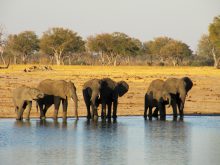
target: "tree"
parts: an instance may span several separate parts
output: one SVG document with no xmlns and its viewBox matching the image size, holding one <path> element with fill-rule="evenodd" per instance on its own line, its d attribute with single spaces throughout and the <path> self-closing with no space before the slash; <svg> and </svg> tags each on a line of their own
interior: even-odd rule
<svg viewBox="0 0 220 165">
<path fill-rule="evenodd" d="M 3 25 L 0 25 L 0 51 L 1 59 L 4 65 L 5 65 L 5 60 L 3 56 L 5 44 L 6 44 L 6 41 L 4 37 L 4 29 Z"/>
<path fill-rule="evenodd" d="M 151 53 L 156 55 L 160 55 L 160 52 L 161 48 L 165 46 L 170 40 L 173 40 L 171 38 L 164 36 L 166 37 L 158 37 L 153 40 L 153 42 L 149 42 L 153 45 L 150 45 L 150 49 L 152 49 L 150 51 Z"/>
<path fill-rule="evenodd" d="M 165 36 L 166 37 L 158 37 L 151 41 L 145 42 L 144 45 L 145 53 L 149 55 L 150 55 L 151 61 L 151 65 L 152 63 L 153 56 L 158 57 L 163 64 L 166 59 L 172 60 L 174 66 L 178 64 L 182 61 L 184 57 L 187 57 L 192 55 L 192 51 L 188 48 L 190 47 L 184 43 Z"/>
<path fill-rule="evenodd" d="M 203 34 L 200 39 L 198 43 L 197 50 L 197 55 L 203 57 L 210 59 L 213 59 L 214 58 L 212 53 L 213 45 L 210 40 L 209 36 L 207 34 Z"/>
<path fill-rule="evenodd" d="M 164 58 L 171 59 L 174 66 L 178 65 L 180 61 L 181 63 L 184 57 L 188 57 L 192 55 L 192 51 L 188 48 L 190 47 L 184 43 L 180 41 L 174 40 L 173 39 L 171 40 L 165 45 L 160 49 L 160 55 L 164 57 Z"/>
<path fill-rule="evenodd" d="M 39 50 L 39 41 L 37 35 L 32 31 L 25 31 L 23 32 L 22 32 L 17 35 L 9 35 L 8 39 L 7 40 L 7 49 L 17 55 L 21 57 L 21 60 L 24 64 L 26 61 L 27 57 L 31 55 L 37 51 Z"/>
<path fill-rule="evenodd" d="M 215 17 L 213 21 L 214 22 L 209 25 L 209 36 L 210 44 L 212 48 L 212 54 L 214 61 L 214 67 L 219 68 L 220 68 L 220 15 L 216 17 Z"/>
<path fill-rule="evenodd" d="M 95 36 L 91 36 L 87 38 L 87 47 L 89 51 L 94 52 L 100 55 L 102 63 L 105 63 L 105 59 L 109 60 L 108 61 L 108 64 L 112 64 L 116 65 L 118 57 L 128 57 L 132 55 L 137 55 L 140 51 L 142 47 L 142 43 L 137 39 L 129 37 L 129 36 L 123 33 L 117 32 L 115 32 L 110 34 L 108 33 L 99 34 Z"/>
<path fill-rule="evenodd" d="M 155 39 L 144 43 L 145 51 L 146 54 L 150 55 L 151 63 L 150 61 L 151 65 L 153 61 L 153 56 L 158 57 L 162 63 L 163 61 L 164 63 L 164 59 L 165 60 L 163 56 L 162 57 L 160 53 L 161 48 L 167 44 L 170 40 L 172 40 L 171 38 L 164 36 L 166 37 L 161 37 L 153 38 Z"/>
<path fill-rule="evenodd" d="M 111 34 L 105 33 L 102 34 L 99 34 L 95 36 L 89 36 L 87 39 L 87 47 L 89 51 L 94 53 L 98 54 L 102 63 L 103 64 L 107 63 L 105 62 L 107 57 L 105 55 L 109 54 L 112 50 L 112 38 Z"/>
<path fill-rule="evenodd" d="M 85 43 L 82 39 L 77 33 L 72 31 L 72 30 L 61 28 L 52 28 L 45 32 L 44 33 L 40 41 L 40 47 L 42 51 L 46 53 L 55 57 L 57 65 L 60 65 L 63 57 L 68 54 L 68 55 L 71 54 L 84 51 L 85 49 Z"/>
<path fill-rule="evenodd" d="M 151 61 L 147 63 L 150 65 L 154 64 L 153 63 L 153 51 L 152 53 L 153 49 L 152 47 L 153 45 L 153 41 L 146 41 L 148 42 L 144 42 L 143 45 L 143 53 L 147 56 L 149 56 L 150 60 Z"/>
</svg>

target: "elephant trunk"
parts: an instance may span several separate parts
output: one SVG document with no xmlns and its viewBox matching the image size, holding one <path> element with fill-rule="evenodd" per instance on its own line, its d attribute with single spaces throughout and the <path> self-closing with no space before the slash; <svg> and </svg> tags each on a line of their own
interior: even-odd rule
<svg viewBox="0 0 220 165">
<path fill-rule="evenodd" d="M 18 109 L 17 112 L 17 116 L 16 120 L 22 120 L 22 116 L 24 109 L 22 108 L 20 109 Z"/>
<path fill-rule="evenodd" d="M 171 95 L 169 93 L 168 98 L 168 103 L 169 101 L 168 105 L 168 109 L 171 105 Z"/>
<path fill-rule="evenodd" d="M 75 116 L 77 120 L 78 118 L 78 98 L 76 93 L 74 93 L 74 96 L 73 94 L 72 99 L 74 102 L 75 108 L 74 106 L 75 110 Z"/>
<path fill-rule="evenodd" d="M 180 98 L 181 102 L 180 106 L 180 110 L 183 111 L 184 106 L 187 92 L 186 93 L 185 89 L 181 89 L 180 92 Z"/>
<path fill-rule="evenodd" d="M 93 92 L 92 95 L 91 100 L 89 101 L 91 101 L 93 117 L 96 116 L 98 116 L 98 112 L 97 111 L 99 102 L 98 97 L 99 97 L 99 93 L 97 92 Z"/>
<path fill-rule="evenodd" d="M 180 95 L 181 102 L 180 106 L 180 110 L 183 111 L 186 97 L 185 95 Z"/>
</svg>

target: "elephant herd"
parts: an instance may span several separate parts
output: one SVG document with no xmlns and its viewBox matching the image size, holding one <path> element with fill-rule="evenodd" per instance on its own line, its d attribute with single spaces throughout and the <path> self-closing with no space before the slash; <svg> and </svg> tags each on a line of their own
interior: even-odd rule
<svg viewBox="0 0 220 165">
<path fill-rule="evenodd" d="M 24 85 L 17 88 L 13 91 L 13 100 L 17 116 L 16 119 L 21 121 L 23 118 L 23 113 L 26 108 L 27 110 L 27 119 L 29 119 L 31 109 L 32 105 L 32 101 L 35 100 L 36 104 L 37 110 L 40 109 L 40 119 L 44 120 L 46 117 L 46 113 L 50 106 L 54 104 L 54 114 L 53 118 L 57 121 L 59 107 L 62 101 L 63 113 L 63 121 L 66 121 L 67 117 L 68 101 L 69 98 L 74 101 L 75 105 L 75 116 L 78 120 L 78 99 L 75 85 L 72 81 L 56 80 L 47 79 L 40 82 L 36 88 L 31 88 Z M 188 77 L 184 77 L 179 79 L 175 78 L 170 78 L 165 81 L 158 79 L 152 81 L 145 95 L 144 115 L 145 121 L 147 117 L 152 121 L 152 117 L 156 117 L 157 119 L 159 115 L 161 120 L 165 120 L 166 114 L 166 110 L 165 105 L 172 106 L 173 110 L 173 117 L 177 119 L 177 107 L 179 111 L 180 118 L 183 118 L 183 112 L 185 100 L 188 92 L 193 86 L 192 80 Z M 108 119 L 109 121 L 112 117 L 115 121 L 117 117 L 118 96 L 119 98 L 129 91 L 129 85 L 124 81 L 115 82 L 115 81 L 109 78 L 105 78 L 101 79 L 92 79 L 84 83 L 82 90 L 83 96 L 87 110 L 87 119 L 98 120 L 98 107 L 101 103 L 101 118 L 104 120 Z M 152 114 L 152 110 L 155 106 L 155 110 Z"/>
</svg>

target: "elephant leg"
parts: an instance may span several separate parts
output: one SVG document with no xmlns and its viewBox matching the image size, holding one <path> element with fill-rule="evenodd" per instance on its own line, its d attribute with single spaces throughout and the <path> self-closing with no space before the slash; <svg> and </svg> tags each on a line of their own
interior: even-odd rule
<svg viewBox="0 0 220 165">
<path fill-rule="evenodd" d="M 63 121 L 66 121 L 67 119 L 67 114 L 68 100 L 66 99 L 62 99 L 63 113 Z"/>
<path fill-rule="evenodd" d="M 112 102 L 109 102 L 108 105 L 108 112 L 107 117 L 110 121 L 111 117 L 111 112 L 112 106 Z"/>
<path fill-rule="evenodd" d="M 37 103 L 40 109 L 40 119 L 45 119 L 45 115 L 43 106 L 44 104 L 42 99 L 38 99 L 40 100 L 37 100 Z"/>
<path fill-rule="evenodd" d="M 162 116 L 161 120 L 166 120 L 166 108 L 164 103 L 162 106 Z"/>
<path fill-rule="evenodd" d="M 183 103 L 180 99 L 177 103 L 179 111 L 180 117 L 180 119 L 183 119 L 184 113 L 183 111 L 184 105 Z"/>
<path fill-rule="evenodd" d="M 157 106 L 152 115 L 152 117 L 158 118 L 158 114 L 159 110 Z"/>
<path fill-rule="evenodd" d="M 148 106 L 148 95 L 146 93 L 145 97 L 144 108 L 144 118 L 146 121 L 147 117 L 147 112 L 149 107 Z"/>
<path fill-rule="evenodd" d="M 87 105 L 86 103 L 87 111 L 87 119 L 91 119 L 90 104 L 89 102 Z"/>
<path fill-rule="evenodd" d="M 172 107 L 173 111 L 173 119 L 176 120 L 177 118 L 177 104 L 176 99 L 173 99 L 171 102 Z"/>
<path fill-rule="evenodd" d="M 27 104 L 27 118 L 25 119 L 29 120 L 30 118 L 30 113 L 32 106 L 32 101 L 28 101 Z"/>
<path fill-rule="evenodd" d="M 49 109 L 52 104 L 45 104 L 45 106 L 43 110 L 43 116 L 46 117 L 47 110 Z"/>
<path fill-rule="evenodd" d="M 115 121 L 117 117 L 117 112 L 118 100 L 114 100 L 113 103 L 113 116 L 112 116 Z"/>
<path fill-rule="evenodd" d="M 102 102 L 102 107 L 101 118 L 105 120 L 106 118 L 106 103 L 104 102 Z"/>
<path fill-rule="evenodd" d="M 149 107 L 145 108 L 144 113 L 144 118 L 146 121 L 147 117 L 147 112 L 148 108 Z"/>
<path fill-rule="evenodd" d="M 88 92 L 85 91 L 87 90 L 83 90 L 83 95 L 87 110 L 87 118 L 88 120 L 91 119 L 91 115 L 90 108 L 91 102 L 89 97 L 88 96 Z"/>
<path fill-rule="evenodd" d="M 164 102 L 159 102 L 158 104 L 158 108 L 160 112 L 160 120 L 165 120 L 166 118 L 166 113 L 165 104 L 162 103 Z"/>
<path fill-rule="evenodd" d="M 149 120 L 152 120 L 152 107 L 150 105 L 148 115 Z"/>
<path fill-rule="evenodd" d="M 57 120 L 58 116 L 58 112 L 61 100 L 61 98 L 57 96 L 54 96 L 54 108 L 55 106 L 54 113 L 54 120 Z"/>
</svg>

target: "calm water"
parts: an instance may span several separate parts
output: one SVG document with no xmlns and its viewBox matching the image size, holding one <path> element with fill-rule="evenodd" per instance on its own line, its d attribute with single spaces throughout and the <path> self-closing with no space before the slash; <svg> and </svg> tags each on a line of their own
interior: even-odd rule
<svg viewBox="0 0 220 165">
<path fill-rule="evenodd" d="M 29 121 L 17 122 L 13 119 L 4 119 L 0 120 L 0 164 L 19 164 L 23 165 L 30 164 L 71 164 L 100 165 L 125 164 L 138 165 L 147 164 L 151 165 L 156 164 L 179 164 L 190 164 L 197 165 L 206 164 L 215 165 L 220 164 L 220 117 L 185 117 L 183 122 L 178 121 L 174 123 L 169 116 L 167 121 L 144 121 L 143 117 L 119 117 L 116 123 L 104 123 L 100 121 L 97 124 L 92 122 L 88 123 L 86 119 L 82 118 L 77 122 L 73 119 L 69 119 L 67 124 L 62 123 L 61 119 L 56 123 L 50 118 L 45 122 L 41 122 L 37 119 L 33 119 Z"/>
</svg>

